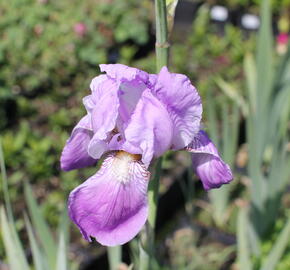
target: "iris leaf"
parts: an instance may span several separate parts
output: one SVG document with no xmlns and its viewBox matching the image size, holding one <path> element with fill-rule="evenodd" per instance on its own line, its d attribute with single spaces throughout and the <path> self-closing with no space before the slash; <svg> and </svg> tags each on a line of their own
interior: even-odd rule
<svg viewBox="0 0 290 270">
<path fill-rule="evenodd" d="M 25 185 L 25 194 L 27 205 L 28 203 L 29 212 L 31 216 L 33 225 L 40 240 L 42 244 L 49 263 L 50 269 L 53 269 L 55 265 L 56 259 L 56 252 L 57 248 L 53 239 L 53 237 L 45 220 L 40 210 L 37 206 L 36 200 L 34 198 L 31 187 L 27 182 Z"/>
<path fill-rule="evenodd" d="M 279 262 L 289 244 L 290 234 L 290 218 L 288 218 L 288 220 L 282 231 L 279 236 L 272 249 L 262 265 L 261 270 L 275 270 L 277 265 Z"/>
<path fill-rule="evenodd" d="M 29 266 L 27 261 L 25 255 L 24 249 L 20 243 L 17 233 L 15 229 L 14 224 L 10 224 L 7 219 L 7 217 L 4 209 L 3 206 L 0 210 L 1 229 L 2 235 L 3 240 L 6 253 L 8 259 L 8 263 L 11 269 L 12 270 L 29 270 Z"/>
</svg>

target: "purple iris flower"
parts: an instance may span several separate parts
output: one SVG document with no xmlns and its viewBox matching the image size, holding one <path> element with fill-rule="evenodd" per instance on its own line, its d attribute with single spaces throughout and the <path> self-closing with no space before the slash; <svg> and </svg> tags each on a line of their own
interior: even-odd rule
<svg viewBox="0 0 290 270">
<path fill-rule="evenodd" d="M 202 114 L 202 106 L 200 96 L 186 75 L 171 73 L 164 66 L 159 74 L 150 74 L 138 69 L 119 64 L 110 64 L 100 65 L 101 71 L 106 73 L 93 79 L 91 85 L 91 94 L 83 99 L 87 113 L 75 127 L 63 150 L 61 158 L 61 168 L 66 171 L 93 165 L 102 157 L 104 160 L 98 172 L 72 191 L 68 201 L 69 214 L 71 218 L 78 227 L 86 240 L 91 241 L 91 236 L 102 244 L 108 246 L 121 245 L 135 237 L 145 223 L 148 215 L 147 188 L 150 177 L 148 167 L 153 158 L 159 157 L 169 150 L 185 150 L 191 153 L 193 168 L 201 180 L 205 189 L 216 188 L 232 180 L 232 174 L 228 165 L 221 159 L 215 146 L 204 131 L 200 130 L 200 125 Z"/>
</svg>

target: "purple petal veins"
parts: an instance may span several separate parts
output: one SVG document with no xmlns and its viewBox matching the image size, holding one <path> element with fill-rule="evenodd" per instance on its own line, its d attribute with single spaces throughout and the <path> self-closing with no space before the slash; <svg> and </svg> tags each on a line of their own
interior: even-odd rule
<svg viewBox="0 0 290 270">
<path fill-rule="evenodd" d="M 147 187 L 150 175 L 143 164 L 139 161 L 140 156 L 134 155 L 121 151 L 106 158 L 100 170 L 81 185 L 71 192 L 68 204 L 70 217 L 76 223 L 86 240 L 90 241 L 90 237 L 94 237 L 100 243 L 107 246 L 121 245 L 131 240 L 140 231 L 146 220 L 148 215 L 147 194 Z"/>
</svg>

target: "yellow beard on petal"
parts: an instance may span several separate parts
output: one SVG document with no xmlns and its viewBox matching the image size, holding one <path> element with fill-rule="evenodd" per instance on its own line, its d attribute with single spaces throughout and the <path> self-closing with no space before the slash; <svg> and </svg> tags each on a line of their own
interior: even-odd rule
<svg viewBox="0 0 290 270">
<path fill-rule="evenodd" d="M 132 166 L 129 165 L 133 162 L 137 162 L 141 160 L 141 155 L 135 154 L 131 154 L 127 152 L 123 151 L 118 151 L 115 156 L 112 165 L 112 172 L 115 178 L 119 181 L 125 183 L 129 180 L 132 173 Z"/>
</svg>

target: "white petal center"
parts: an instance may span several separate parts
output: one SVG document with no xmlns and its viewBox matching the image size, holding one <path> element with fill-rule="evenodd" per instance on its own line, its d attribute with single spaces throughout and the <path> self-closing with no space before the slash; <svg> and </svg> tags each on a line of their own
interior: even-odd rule
<svg viewBox="0 0 290 270">
<path fill-rule="evenodd" d="M 128 153 L 124 151 L 118 151 L 115 156 L 112 163 L 111 170 L 112 168 L 112 173 L 116 180 L 121 182 L 124 183 L 128 182 L 132 177 L 133 171 L 134 166 L 131 166 L 133 162 L 137 162 L 141 159 L 141 155 L 137 155 Z"/>
</svg>

